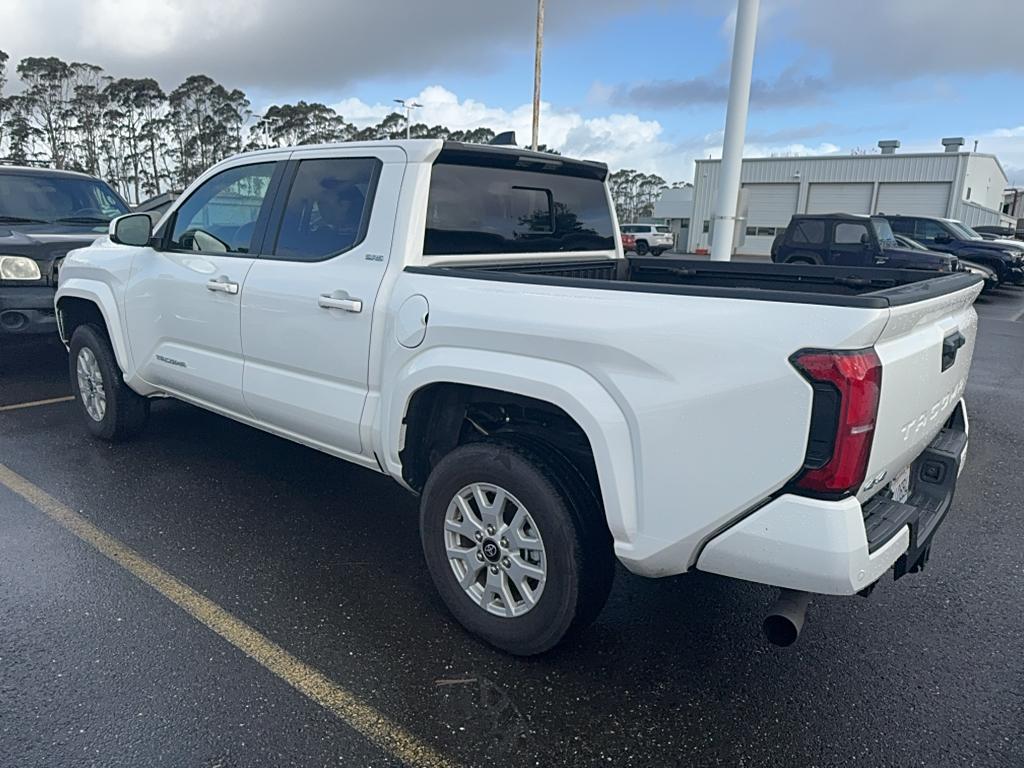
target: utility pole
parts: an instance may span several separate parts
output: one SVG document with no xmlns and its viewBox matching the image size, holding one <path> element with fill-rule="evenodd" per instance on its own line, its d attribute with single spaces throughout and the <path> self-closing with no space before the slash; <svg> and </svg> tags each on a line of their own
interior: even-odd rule
<svg viewBox="0 0 1024 768">
<path fill-rule="evenodd" d="M 405 111 L 406 121 L 406 138 L 407 140 L 411 138 L 411 113 L 413 109 L 424 106 L 414 101 L 407 101 L 403 99 L 394 99 L 395 102 L 401 104 Z"/>
<path fill-rule="evenodd" d="M 738 0 L 722 160 L 719 171 L 717 200 L 713 220 L 713 231 L 710 257 L 711 261 L 730 261 L 737 222 L 737 210 L 743 151 L 749 102 L 759 6 L 760 0 Z"/>
<path fill-rule="evenodd" d="M 531 145 L 533 150 L 537 152 L 539 145 L 539 131 L 541 76 L 543 41 L 544 11 L 544 0 L 538 0 L 536 26 L 536 34 L 534 80 L 532 126 L 532 140 Z"/>
</svg>

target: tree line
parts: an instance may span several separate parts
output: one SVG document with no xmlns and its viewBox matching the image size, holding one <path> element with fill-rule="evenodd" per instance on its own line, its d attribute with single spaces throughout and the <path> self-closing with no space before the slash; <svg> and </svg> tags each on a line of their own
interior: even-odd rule
<svg viewBox="0 0 1024 768">
<path fill-rule="evenodd" d="M 359 128 L 326 104 L 302 101 L 268 107 L 263 114 L 255 114 L 244 91 L 223 86 L 205 74 L 193 75 L 167 93 L 154 78 L 113 78 L 97 65 L 64 61 L 56 57 L 26 57 L 9 70 L 9 55 L 0 49 L 0 160 L 24 165 L 35 164 L 80 171 L 105 179 L 127 198 L 137 202 L 165 191 L 182 190 L 209 166 L 240 151 L 316 143 L 405 138 L 406 116 L 394 111 L 372 126 Z M 611 175 L 610 182 L 617 211 L 623 222 L 651 215 L 655 201 L 667 184 L 661 177 L 626 169 Z M 408 127 L 412 138 L 437 138 L 487 144 L 496 134 L 488 127 L 453 131 L 444 126 L 415 123 Z M 6 96 L 9 74 L 21 81 L 19 92 Z M 542 145 L 541 151 L 555 152 Z"/>
</svg>

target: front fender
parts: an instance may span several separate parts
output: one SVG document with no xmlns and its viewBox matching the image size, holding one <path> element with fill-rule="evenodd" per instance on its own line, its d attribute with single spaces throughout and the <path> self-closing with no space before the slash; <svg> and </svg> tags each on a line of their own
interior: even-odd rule
<svg viewBox="0 0 1024 768">
<path fill-rule="evenodd" d="M 478 386 L 534 398 L 559 407 L 578 423 L 588 438 L 593 452 L 608 524 L 616 542 L 631 541 L 637 534 L 637 483 L 632 441 L 626 417 L 607 391 L 592 377 L 580 369 L 564 363 L 506 353 L 436 346 L 408 360 L 388 382 L 381 394 L 382 416 L 378 437 L 387 472 L 396 478 L 402 476 L 399 454 L 404 444 L 403 421 L 413 395 L 428 384 L 451 383 Z"/>
<path fill-rule="evenodd" d="M 135 369 L 126 342 L 121 314 L 111 288 L 103 282 L 80 278 L 61 279 L 55 298 L 55 305 L 60 317 L 60 307 L 62 299 L 71 298 L 80 298 L 91 302 L 97 306 L 104 319 L 109 336 L 118 364 L 127 380 Z M 71 341 L 66 336 L 63 321 L 59 325 L 62 340 L 67 344 Z"/>
</svg>

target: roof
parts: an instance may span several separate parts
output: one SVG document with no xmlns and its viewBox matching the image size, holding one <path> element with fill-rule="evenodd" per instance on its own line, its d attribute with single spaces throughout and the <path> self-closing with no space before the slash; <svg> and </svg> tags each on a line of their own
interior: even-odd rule
<svg viewBox="0 0 1024 768">
<path fill-rule="evenodd" d="M 513 157 L 534 160 L 548 165 L 567 166 L 581 170 L 588 169 L 588 175 L 597 174 L 607 175 L 607 165 L 603 163 L 575 159 L 551 153 L 537 152 L 513 145 L 502 145 L 467 143 L 436 139 L 406 139 L 395 140 L 386 139 L 370 141 L 348 142 L 339 142 L 271 148 L 244 153 L 246 157 L 277 153 L 288 150 L 358 149 L 362 148 L 397 147 L 403 150 L 410 162 L 432 162 L 442 150 L 454 154 L 469 154 Z"/>
<path fill-rule="evenodd" d="M 842 212 L 834 212 L 836 213 L 800 214 L 793 214 L 792 219 L 814 219 L 827 218 L 853 220 L 862 221 L 872 218 L 872 215 L 864 214 L 854 214 Z"/>
<path fill-rule="evenodd" d="M 6 165 L 0 164 L 0 174 L 43 176 L 94 179 L 97 177 L 77 171 L 57 169 L 41 167 L 27 166 Z"/>
<path fill-rule="evenodd" d="M 852 160 L 859 161 L 880 159 L 896 161 L 903 158 L 942 157 L 953 157 L 964 156 L 990 159 L 994 161 L 1006 179 L 1006 172 L 998 158 L 995 154 L 966 151 L 958 152 L 934 151 L 935 152 L 921 152 L 850 154 L 843 155 L 839 154 L 774 157 L 746 157 L 742 158 L 742 163 L 762 162 L 805 161 L 821 161 Z M 721 163 L 721 158 L 697 158 L 696 164 Z"/>
</svg>

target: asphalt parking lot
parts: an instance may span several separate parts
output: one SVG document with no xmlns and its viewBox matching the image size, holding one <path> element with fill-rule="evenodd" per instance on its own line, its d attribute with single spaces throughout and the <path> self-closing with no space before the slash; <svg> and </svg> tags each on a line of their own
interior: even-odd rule
<svg viewBox="0 0 1024 768">
<path fill-rule="evenodd" d="M 419 551 L 416 501 L 388 479 L 174 401 L 156 403 L 147 433 L 131 444 L 112 446 L 88 438 L 68 393 L 64 352 L 53 346 L 7 356 L 0 382 L 0 766 L 380 766 L 401 764 L 483 766 L 1024 766 L 1024 514 L 1024 385 L 1024 289 L 1006 288 L 978 301 L 981 327 L 968 394 L 972 446 L 955 505 L 923 574 L 881 583 L 869 599 L 821 598 L 812 603 L 805 633 L 793 649 L 775 649 L 764 642 L 758 629 L 773 590 L 700 574 L 649 582 L 620 571 L 611 599 L 597 622 L 578 642 L 538 659 L 517 660 L 491 650 L 458 628 L 435 595 Z"/>
</svg>

